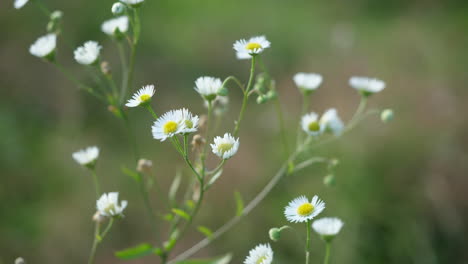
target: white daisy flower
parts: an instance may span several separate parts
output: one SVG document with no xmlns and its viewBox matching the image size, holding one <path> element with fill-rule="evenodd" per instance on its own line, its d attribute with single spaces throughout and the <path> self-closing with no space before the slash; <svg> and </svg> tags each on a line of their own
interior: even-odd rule
<svg viewBox="0 0 468 264">
<path fill-rule="evenodd" d="M 185 128 L 184 121 L 182 115 L 182 111 L 178 110 L 173 110 L 168 112 L 167 112 L 157 119 L 154 123 L 152 127 L 152 133 L 154 138 L 163 141 L 176 135 L 181 133 Z"/>
<path fill-rule="evenodd" d="M 196 132 L 198 128 L 199 118 L 198 116 L 194 115 L 188 110 L 184 108 L 185 109 L 177 110 L 180 114 L 182 118 L 182 122 L 183 126 L 181 130 L 181 133 L 191 133 Z"/>
<path fill-rule="evenodd" d="M 128 107 L 136 107 L 144 104 L 149 103 L 152 97 L 155 93 L 154 85 L 148 85 L 143 87 L 139 90 L 133 95 L 132 99 L 129 99 L 126 105 Z"/>
<path fill-rule="evenodd" d="M 268 244 L 260 244 L 255 247 L 256 248 L 249 250 L 249 254 L 245 260 L 244 259 L 244 264 L 271 264 L 273 260 L 273 252 L 270 245 Z"/>
<path fill-rule="evenodd" d="M 305 92 L 311 92 L 317 89 L 322 83 L 323 79 L 322 75 L 314 73 L 302 73 L 302 72 L 294 75 L 293 79 L 297 87 Z"/>
<path fill-rule="evenodd" d="M 311 113 L 304 115 L 301 120 L 301 126 L 304 132 L 305 132 L 309 135 L 314 136 L 320 135 L 321 134 L 323 130 L 321 126 L 318 118 L 318 114 L 311 112 Z"/>
<path fill-rule="evenodd" d="M 284 213 L 288 221 L 295 223 L 310 221 L 312 219 L 322 212 L 325 208 L 325 203 L 318 198 L 318 196 L 314 196 L 310 202 L 304 195 L 295 199 L 288 204 L 285 209 Z"/>
<path fill-rule="evenodd" d="M 330 239 L 337 235 L 340 231 L 344 224 L 342 220 L 338 218 L 334 217 L 326 217 L 317 220 L 313 222 L 312 227 L 315 231 L 325 239 Z"/>
<path fill-rule="evenodd" d="M 214 144 L 210 144 L 212 148 L 212 152 L 219 157 L 226 160 L 230 158 L 237 153 L 239 146 L 239 139 L 235 139 L 231 134 L 227 133 L 226 132 L 222 138 L 218 136 L 214 138 Z"/>
<path fill-rule="evenodd" d="M 328 110 L 324 113 L 320 119 L 319 123 L 321 128 L 326 132 L 330 132 L 334 134 L 335 136 L 339 136 L 343 131 L 344 129 L 344 125 L 342 121 L 338 115 L 336 109 L 333 108 Z"/>
<path fill-rule="evenodd" d="M 35 41 L 35 43 L 30 46 L 29 52 L 33 55 L 42 58 L 53 59 L 54 52 L 56 48 L 56 41 L 57 37 L 56 34 L 48 34 L 46 35 L 41 37 Z"/>
<path fill-rule="evenodd" d="M 143 0 L 119 0 L 122 2 L 133 7 L 137 7 L 141 6 L 141 4 L 145 1 Z"/>
<path fill-rule="evenodd" d="M 89 65 L 93 64 L 97 62 L 100 54 L 100 50 L 103 48 L 95 41 L 86 41 L 83 46 L 78 47 L 74 52 L 74 57 L 77 62 L 84 65 Z"/>
<path fill-rule="evenodd" d="M 111 192 L 107 194 L 105 192 L 97 201 L 96 206 L 98 211 L 101 216 L 109 216 L 107 217 L 122 216 L 123 212 L 126 207 L 128 203 L 127 201 L 121 201 L 120 206 L 119 203 L 118 199 L 119 193 L 117 192 Z"/>
<path fill-rule="evenodd" d="M 127 32 L 128 28 L 129 20 L 127 16 L 119 16 L 121 17 L 114 18 L 106 21 L 102 24 L 101 29 L 104 33 L 111 36 L 115 36 L 117 32 L 122 33 L 123 33 Z"/>
<path fill-rule="evenodd" d="M 204 98 L 208 101 L 210 101 L 214 100 L 221 91 L 222 89 L 222 81 L 218 78 L 217 78 L 205 76 L 203 77 L 199 77 L 195 82 L 195 87 L 194 89 Z"/>
<path fill-rule="evenodd" d="M 19 9 L 26 5 L 29 1 L 30 0 L 15 0 L 14 3 L 14 7 L 15 9 Z"/>
<path fill-rule="evenodd" d="M 385 87 L 386 85 L 384 81 L 375 78 L 361 77 L 351 77 L 349 81 L 349 85 L 353 88 L 358 90 L 362 95 L 367 96 L 382 91 Z"/>
<path fill-rule="evenodd" d="M 269 48 L 271 44 L 266 38 L 265 36 L 255 36 L 257 37 L 253 37 L 248 40 L 243 39 L 236 41 L 233 45 L 234 50 L 236 50 L 236 55 L 238 59 L 250 59 L 251 57 L 261 53 L 267 48 Z"/>
<path fill-rule="evenodd" d="M 93 147 L 88 147 L 85 149 L 77 151 L 72 154 L 73 159 L 78 163 L 83 166 L 90 167 L 94 166 L 95 162 L 96 162 L 99 156 L 99 148 L 95 146 L 91 146 Z"/>
</svg>

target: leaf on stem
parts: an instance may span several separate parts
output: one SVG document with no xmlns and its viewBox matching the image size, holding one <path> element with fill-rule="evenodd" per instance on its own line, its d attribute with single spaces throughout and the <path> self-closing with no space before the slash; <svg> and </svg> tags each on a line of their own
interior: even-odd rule
<svg viewBox="0 0 468 264">
<path fill-rule="evenodd" d="M 244 203 L 241 195 L 240 192 L 236 191 L 235 193 L 234 191 L 234 195 L 236 202 L 236 216 L 241 216 L 243 212 L 244 208 Z"/>
<path fill-rule="evenodd" d="M 173 207 L 172 212 L 175 214 L 187 220 L 190 220 L 190 218 L 189 214 L 182 210 L 180 209 L 174 208 Z"/>
<path fill-rule="evenodd" d="M 129 176 L 135 180 L 137 182 L 139 182 L 141 179 L 140 175 L 137 173 L 131 170 L 124 166 L 122 166 L 121 169 L 122 173 L 123 173 Z"/>
<path fill-rule="evenodd" d="M 128 260 L 142 257 L 147 256 L 153 254 L 155 249 L 149 244 L 147 243 L 143 243 L 133 247 L 129 248 L 119 251 L 115 252 L 115 256 L 119 258 L 124 260 Z"/>
<path fill-rule="evenodd" d="M 180 185 L 181 181 L 181 176 L 182 176 L 180 171 L 177 171 L 176 175 L 170 187 L 168 195 L 169 201 L 172 204 L 176 203 L 175 202 L 176 195 Z"/>
<path fill-rule="evenodd" d="M 187 260 L 176 262 L 176 264 L 227 264 L 231 262 L 232 258 L 232 254 L 226 254 L 226 255 L 212 259 L 194 260 Z"/>
<path fill-rule="evenodd" d="M 223 171 L 221 168 L 210 180 L 208 183 L 206 188 L 208 188 L 217 181 L 220 176 L 222 175 Z"/>
<path fill-rule="evenodd" d="M 197 229 L 200 233 L 204 234 L 207 238 L 211 238 L 213 233 L 210 229 L 204 226 L 198 226 Z"/>
</svg>

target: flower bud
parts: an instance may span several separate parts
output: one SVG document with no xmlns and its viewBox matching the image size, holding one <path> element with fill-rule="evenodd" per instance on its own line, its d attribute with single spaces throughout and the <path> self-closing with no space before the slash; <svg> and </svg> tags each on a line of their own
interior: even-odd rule
<svg viewBox="0 0 468 264">
<path fill-rule="evenodd" d="M 59 10 L 55 10 L 55 11 L 51 13 L 50 18 L 50 20 L 55 21 L 56 21 L 60 20 L 63 16 L 63 12 Z"/>
<path fill-rule="evenodd" d="M 326 187 L 331 187 L 335 186 L 336 182 L 336 180 L 334 174 L 330 174 L 326 176 L 325 176 L 323 180 L 324 185 L 328 186 Z"/>
<path fill-rule="evenodd" d="M 281 232 L 280 228 L 271 228 L 269 231 L 269 235 L 270 239 L 276 242 L 279 241 L 279 240 L 281 236 Z"/>
<path fill-rule="evenodd" d="M 114 15 L 119 16 L 117 15 L 122 15 L 125 11 L 125 5 L 119 2 L 117 2 L 113 4 L 111 10 L 113 14 Z"/>
<path fill-rule="evenodd" d="M 93 214 L 92 220 L 97 223 L 102 223 L 106 218 L 106 217 L 100 214 L 98 210 L 94 215 Z"/>
<path fill-rule="evenodd" d="M 262 104 L 268 101 L 268 98 L 264 95 L 259 95 L 256 100 L 257 104 Z"/>
<path fill-rule="evenodd" d="M 273 90 L 270 90 L 266 95 L 267 99 L 269 100 L 273 100 L 277 98 L 278 96 L 277 92 Z"/>
<path fill-rule="evenodd" d="M 382 122 L 387 123 L 393 120 L 394 116 L 394 113 L 392 109 L 386 109 L 381 112 L 381 118 Z"/>
<path fill-rule="evenodd" d="M 144 159 L 140 159 L 138 162 L 137 169 L 138 172 L 143 173 L 150 173 L 153 166 L 153 164 L 151 160 Z"/>
<path fill-rule="evenodd" d="M 111 69 L 110 65 L 107 61 L 103 61 L 100 66 L 101 72 L 105 75 L 110 75 L 111 73 Z"/>
<path fill-rule="evenodd" d="M 262 73 L 257 76 L 255 84 L 253 89 L 258 91 L 262 93 L 265 93 L 267 89 L 267 79 L 264 73 Z"/>
<path fill-rule="evenodd" d="M 25 264 L 26 263 L 24 259 L 21 257 L 19 257 L 15 260 L 15 264 Z"/>
<path fill-rule="evenodd" d="M 197 134 L 193 136 L 191 144 L 192 144 L 192 150 L 194 151 L 203 147 L 206 142 L 204 138 L 199 134 Z"/>
</svg>

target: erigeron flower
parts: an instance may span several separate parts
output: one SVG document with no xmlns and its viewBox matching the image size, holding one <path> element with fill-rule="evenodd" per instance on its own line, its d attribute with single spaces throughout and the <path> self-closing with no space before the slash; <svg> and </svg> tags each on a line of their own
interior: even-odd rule
<svg viewBox="0 0 468 264">
<path fill-rule="evenodd" d="M 271 264 L 273 260 L 273 252 L 270 245 L 268 244 L 260 244 L 255 247 L 255 248 L 250 250 L 248 255 L 244 261 L 244 264 Z"/>
<path fill-rule="evenodd" d="M 15 0 L 14 3 L 14 7 L 15 9 L 19 9 L 26 5 L 29 1 L 30 0 Z"/>
<path fill-rule="evenodd" d="M 310 221 L 312 219 L 322 212 L 325 208 L 325 203 L 322 201 L 315 195 L 310 202 L 305 196 L 301 196 L 295 199 L 288 204 L 285 209 L 284 213 L 288 221 L 295 223 Z"/>
<path fill-rule="evenodd" d="M 57 37 L 56 34 L 51 33 L 41 37 L 34 42 L 30 47 L 29 52 L 33 55 L 37 57 L 44 58 L 49 60 L 53 60 L 54 56 L 54 52 L 56 48 L 56 41 Z"/>
<path fill-rule="evenodd" d="M 322 75 L 314 73 L 302 73 L 302 72 L 294 75 L 293 79 L 296 85 L 299 89 L 305 93 L 311 93 L 311 92 L 316 90 L 321 84 L 323 80 L 323 79 Z"/>
<path fill-rule="evenodd" d="M 328 132 L 332 133 L 336 136 L 338 136 L 342 133 L 344 129 L 344 125 L 342 121 L 338 115 L 336 109 L 333 108 L 328 110 L 321 116 L 319 123 L 324 132 Z"/>
<path fill-rule="evenodd" d="M 381 91 L 385 88 L 386 85 L 384 81 L 375 78 L 361 77 L 351 77 L 349 81 L 349 85 L 353 88 L 358 90 L 363 96 L 368 96 Z"/>
<path fill-rule="evenodd" d="M 95 41 L 86 41 L 83 46 L 78 47 L 74 52 L 74 57 L 77 62 L 84 65 L 89 65 L 93 64 L 97 62 L 100 54 L 100 50 L 103 48 Z"/>
<path fill-rule="evenodd" d="M 184 108 L 185 109 L 178 110 L 180 113 L 182 120 L 183 127 L 181 129 L 181 133 L 187 134 L 185 133 L 191 133 L 196 132 L 198 128 L 199 118 L 198 116 L 194 115 L 188 110 Z"/>
<path fill-rule="evenodd" d="M 88 147 L 85 149 L 83 149 L 73 153 L 72 156 L 75 161 L 81 165 L 87 167 L 92 168 L 95 164 L 99 156 L 99 148 L 95 146 L 91 146 L 93 147 Z"/>
<path fill-rule="evenodd" d="M 226 160 L 230 158 L 237 153 L 239 146 L 239 138 L 235 139 L 231 134 L 227 133 L 226 132 L 222 138 L 218 136 L 214 138 L 214 144 L 210 144 L 212 148 L 212 152 L 219 157 Z"/>
<path fill-rule="evenodd" d="M 128 28 L 129 20 L 127 16 L 119 16 L 121 17 L 114 18 L 106 21 L 102 24 L 101 28 L 104 33 L 110 36 L 117 36 L 121 33 L 123 33 L 127 32 Z"/>
<path fill-rule="evenodd" d="M 132 98 L 127 101 L 126 106 L 129 107 L 135 107 L 149 103 L 152 97 L 155 93 L 154 85 L 148 85 L 143 87 L 134 94 Z"/>
<path fill-rule="evenodd" d="M 182 111 L 174 110 L 170 110 L 172 111 L 167 112 L 157 119 L 154 123 L 152 127 L 152 133 L 154 138 L 163 141 L 176 135 L 182 133 L 183 129 L 185 128 L 185 124 L 184 124 L 182 115 Z"/>
<path fill-rule="evenodd" d="M 267 40 L 265 36 L 255 36 L 257 37 L 253 37 L 248 40 L 243 39 L 236 41 L 233 45 L 234 50 L 236 50 L 236 55 L 238 59 L 248 59 L 258 54 L 262 53 L 265 49 L 270 47 L 271 43 Z"/>
<path fill-rule="evenodd" d="M 117 15 L 122 15 L 125 11 L 125 7 L 126 9 L 125 5 L 120 2 L 117 2 L 113 4 L 111 10 L 112 14 Z"/>
<path fill-rule="evenodd" d="M 138 7 L 145 1 L 143 0 L 119 0 L 122 2 L 133 7 Z"/>
<path fill-rule="evenodd" d="M 313 222 L 312 227 L 324 240 L 329 241 L 337 235 L 340 231 L 344 224 L 342 220 L 338 218 L 334 217 L 326 217 L 317 220 Z"/>
<path fill-rule="evenodd" d="M 214 100 L 221 91 L 222 89 L 222 81 L 218 78 L 217 78 L 205 76 L 203 77 L 199 77 L 195 82 L 195 88 L 194 88 L 202 97 L 208 101 L 210 101 Z"/>
<path fill-rule="evenodd" d="M 123 212 L 126 207 L 128 203 L 127 201 L 121 201 L 120 206 L 119 203 L 118 199 L 119 193 L 117 192 L 111 192 L 107 194 L 105 192 L 97 201 L 96 206 L 99 213 L 102 216 L 112 217 L 117 216 L 122 216 Z"/>
<path fill-rule="evenodd" d="M 318 118 L 318 114 L 311 112 L 311 113 L 304 115 L 301 120 L 301 126 L 304 132 L 311 136 L 316 136 L 321 134 L 323 130 L 322 129 Z"/>
</svg>

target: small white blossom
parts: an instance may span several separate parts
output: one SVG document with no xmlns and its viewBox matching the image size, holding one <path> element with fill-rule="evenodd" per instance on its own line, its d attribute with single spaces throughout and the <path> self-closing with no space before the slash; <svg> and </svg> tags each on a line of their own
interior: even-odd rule
<svg viewBox="0 0 468 264">
<path fill-rule="evenodd" d="M 231 134 L 227 133 L 226 132 L 222 138 L 218 136 L 214 138 L 214 144 L 210 144 L 212 148 L 212 152 L 219 157 L 223 159 L 228 159 L 235 155 L 237 153 L 239 146 L 239 138 L 235 139 Z"/>
<path fill-rule="evenodd" d="M 295 223 L 304 222 L 308 221 L 312 219 L 322 212 L 325 208 L 325 203 L 318 198 L 318 196 L 314 196 L 310 202 L 305 196 L 300 196 L 289 203 L 286 207 L 284 213 L 288 221 Z"/>
<path fill-rule="evenodd" d="M 78 163 L 83 166 L 93 166 L 99 156 L 99 148 L 95 146 L 94 146 L 81 150 L 80 150 L 72 154 L 73 159 Z"/>
<path fill-rule="evenodd" d="M 295 83 L 298 88 L 307 92 L 313 91 L 317 89 L 322 83 L 323 79 L 322 75 L 314 73 L 302 73 L 302 72 L 294 75 L 293 79 Z"/>
<path fill-rule="evenodd" d="M 253 37 L 248 40 L 243 39 L 236 41 L 233 45 L 234 50 L 236 50 L 236 55 L 238 59 L 250 59 L 251 57 L 261 53 L 266 49 L 270 47 L 271 43 L 267 40 L 265 36 L 255 36 L 257 37 Z"/>
<path fill-rule="evenodd" d="M 357 90 L 366 96 L 382 91 L 384 89 L 386 85 L 384 81 L 375 78 L 361 77 L 351 77 L 349 81 L 349 85 L 353 88 Z"/>
<path fill-rule="evenodd" d="M 316 232 L 324 238 L 326 239 L 330 239 L 337 235 L 340 231 L 344 224 L 343 221 L 338 218 L 332 217 L 326 217 L 317 220 L 313 222 L 312 227 L 315 231 Z"/>
<path fill-rule="evenodd" d="M 125 10 L 125 7 L 122 3 L 118 2 L 117 2 L 112 5 L 111 12 L 115 15 L 119 15 L 123 14 Z"/>
<path fill-rule="evenodd" d="M 144 1 L 145 0 L 119 0 L 122 2 L 133 7 L 137 7 L 141 5 Z"/>
<path fill-rule="evenodd" d="M 136 107 L 146 103 L 150 102 L 151 99 L 155 92 L 154 85 L 149 85 L 145 86 L 139 90 L 133 95 L 132 99 L 129 99 L 126 105 L 128 107 Z"/>
<path fill-rule="evenodd" d="M 195 87 L 194 89 L 204 98 L 208 101 L 215 99 L 222 89 L 222 81 L 218 78 L 217 78 L 205 76 L 203 77 L 199 77 L 195 82 Z"/>
<path fill-rule="evenodd" d="M 178 110 L 172 110 L 167 112 L 158 118 L 154 123 L 152 127 L 152 133 L 154 138 L 164 142 L 168 138 L 170 138 L 178 134 L 181 134 L 185 128 L 185 124 L 184 124 L 182 115 L 182 111 Z"/>
<path fill-rule="evenodd" d="M 323 130 L 322 129 L 319 122 L 318 116 L 319 115 L 311 111 L 311 113 L 304 115 L 301 120 L 301 126 L 304 132 L 311 136 L 316 136 L 321 134 Z"/>
<path fill-rule="evenodd" d="M 252 249 L 249 251 L 249 255 L 247 257 L 244 261 L 244 264 L 271 264 L 273 260 L 273 252 L 270 245 L 268 244 L 261 244 Z"/>
<path fill-rule="evenodd" d="M 44 36 L 43 36 L 36 40 L 36 42 L 31 45 L 29 51 L 32 55 L 42 58 L 52 57 L 56 48 L 56 38 L 57 38 L 56 34 L 48 34 Z"/>
<path fill-rule="evenodd" d="M 29 1 L 30 0 L 15 0 L 14 3 L 14 7 L 15 9 L 19 9 L 26 5 Z"/>
<path fill-rule="evenodd" d="M 192 133 L 197 131 L 199 122 L 199 117 L 195 115 L 194 115 L 188 110 L 184 108 L 185 109 L 178 110 L 181 116 L 182 120 L 183 126 L 181 130 L 181 133 L 185 134 L 188 133 Z"/>
<path fill-rule="evenodd" d="M 127 16 L 122 16 L 120 17 L 114 18 L 106 21 L 102 24 L 101 28 L 104 33 L 108 35 L 113 36 L 116 34 L 116 31 L 123 33 L 127 32 L 129 24 L 129 20 Z"/>
<path fill-rule="evenodd" d="M 88 41 L 83 44 L 83 46 L 78 47 L 74 52 L 74 57 L 77 62 L 84 65 L 90 65 L 96 63 L 99 57 L 100 53 L 100 50 L 103 48 L 95 41 Z"/>
<path fill-rule="evenodd" d="M 338 115 L 336 109 L 333 108 L 328 110 L 321 116 L 319 123 L 322 130 L 326 132 L 330 132 L 334 134 L 335 136 L 339 136 L 343 131 L 344 129 L 344 125 L 342 121 Z"/>
<path fill-rule="evenodd" d="M 96 206 L 99 213 L 102 216 L 112 217 L 117 216 L 122 216 L 124 210 L 127 206 L 128 202 L 124 200 L 125 201 L 121 201 L 120 206 L 119 203 L 118 199 L 119 193 L 117 192 L 111 192 L 107 194 L 105 192 L 97 201 Z"/>
</svg>

